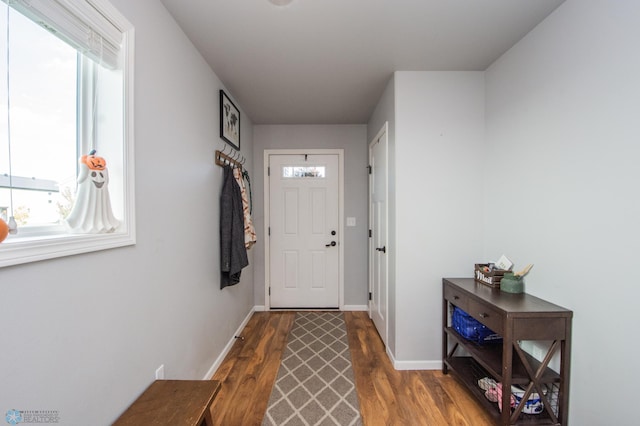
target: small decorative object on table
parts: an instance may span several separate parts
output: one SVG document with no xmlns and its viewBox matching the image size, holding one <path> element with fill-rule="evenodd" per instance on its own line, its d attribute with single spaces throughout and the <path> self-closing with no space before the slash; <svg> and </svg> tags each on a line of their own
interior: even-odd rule
<svg viewBox="0 0 640 426">
<path fill-rule="evenodd" d="M 503 254 L 495 264 L 495 268 L 502 270 L 511 270 L 513 266 L 513 263 L 504 255 Z"/>
<path fill-rule="evenodd" d="M 524 282 L 523 277 L 529 272 L 533 266 L 532 264 L 528 264 L 522 271 L 514 273 L 510 272 L 505 273 L 500 283 L 500 287 L 501 291 L 511 293 L 524 293 Z"/>
<path fill-rule="evenodd" d="M 484 264 L 475 264 L 474 274 L 474 278 L 476 282 L 480 283 L 493 288 L 499 288 L 504 275 L 511 270 L 513 263 L 503 254 L 497 262 L 491 262 Z"/>
<path fill-rule="evenodd" d="M 475 281 L 484 285 L 494 288 L 499 288 L 500 282 L 507 271 L 501 269 L 497 269 L 493 263 L 489 263 L 485 264 L 475 264 L 474 275 Z"/>
</svg>

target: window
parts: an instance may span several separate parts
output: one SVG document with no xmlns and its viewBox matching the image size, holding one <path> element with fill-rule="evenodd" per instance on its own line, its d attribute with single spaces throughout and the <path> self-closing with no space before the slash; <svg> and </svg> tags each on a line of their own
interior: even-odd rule
<svg viewBox="0 0 640 426">
<path fill-rule="evenodd" d="M 55 225 L 65 218 L 57 211 L 67 209 L 67 201 L 60 197 L 66 192 L 75 192 L 76 160 L 78 152 L 76 140 L 77 70 L 78 55 L 75 49 L 21 14 L 11 11 L 9 24 L 10 34 L 10 54 L 11 154 L 11 169 L 9 165 L 7 115 L 7 84 L 2 85 L 3 101 L 0 106 L 4 113 L 0 119 L 0 139 L 2 143 L 0 159 L 0 206 L 10 206 L 13 197 L 13 214 L 20 228 L 20 234 L 37 232 L 34 226 Z M 1 3 L 0 34 L 6 34 L 7 5 Z M 2 61 L 0 76 L 7 77 L 6 61 Z M 6 54 L 6 37 L 2 51 Z"/>
<path fill-rule="evenodd" d="M 284 166 L 282 172 L 282 176 L 285 178 L 325 178 L 326 167 L 322 166 Z"/>
<path fill-rule="evenodd" d="M 13 215 L 18 225 L 18 234 L 10 235 L 0 246 L 0 267 L 37 260 L 127 245 L 135 243 L 133 188 L 133 119 L 132 86 L 133 28 L 110 4 L 103 0 L 14 0 L 0 4 L 0 188 L 0 215 L 5 220 Z M 71 230 L 65 221 L 74 205 L 78 188 L 77 179 L 83 167 L 77 159 L 97 149 L 97 155 L 106 159 L 109 179 L 108 190 L 113 215 L 118 218 L 118 226 L 103 234 L 96 231 Z"/>
</svg>

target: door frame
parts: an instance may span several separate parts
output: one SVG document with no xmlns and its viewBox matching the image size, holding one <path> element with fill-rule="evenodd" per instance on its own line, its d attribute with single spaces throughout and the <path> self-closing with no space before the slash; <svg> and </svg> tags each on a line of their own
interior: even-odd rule
<svg viewBox="0 0 640 426">
<path fill-rule="evenodd" d="M 270 218 L 270 192 L 269 159 L 270 155 L 337 155 L 339 175 L 338 180 L 338 231 L 340 237 L 338 247 L 339 255 L 338 287 L 339 309 L 344 310 L 344 243 L 345 239 L 344 230 L 344 149 L 265 149 L 263 154 L 264 208 L 264 248 L 264 254 L 265 282 L 264 284 L 265 310 L 271 310 L 270 297 L 269 291 L 270 285 L 270 238 L 269 234 Z"/>
<path fill-rule="evenodd" d="M 374 138 L 368 143 L 368 161 L 371 168 L 371 161 L 373 150 L 372 151 L 373 144 L 377 142 L 384 133 L 387 152 L 386 159 L 387 164 L 386 177 L 386 205 L 385 224 L 387 235 L 386 247 L 389 249 L 389 183 L 389 165 L 388 142 L 389 138 L 388 131 L 388 121 L 386 121 Z M 386 275 L 385 316 L 385 325 L 384 336 L 381 336 L 386 349 L 388 347 L 389 325 L 389 260 L 387 256 L 387 267 L 385 270 Z M 374 242 L 374 238 L 369 238 L 368 251 L 369 268 L 368 269 L 368 282 L 370 295 L 374 292 L 373 278 L 375 251 Z M 371 188 L 371 174 L 369 177 L 368 209 L 369 229 L 373 231 L 373 212 L 371 208 L 372 195 Z M 368 312 L 369 318 L 372 318 L 372 303 L 371 296 L 368 305 Z"/>
</svg>

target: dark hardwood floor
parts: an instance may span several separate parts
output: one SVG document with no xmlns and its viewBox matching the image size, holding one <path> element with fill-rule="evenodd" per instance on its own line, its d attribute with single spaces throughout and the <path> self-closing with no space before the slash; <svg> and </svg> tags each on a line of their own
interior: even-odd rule
<svg viewBox="0 0 640 426">
<path fill-rule="evenodd" d="M 385 352 L 383 344 L 366 312 L 345 312 L 346 323 L 363 425 L 423 425 L 436 426 L 443 425 L 478 426 L 493 425 L 492 421 L 482 408 L 453 377 L 443 375 L 440 371 L 396 371 Z M 212 406 L 212 415 L 215 425 L 236 426 L 261 425 L 289 332 L 293 324 L 295 312 L 257 312 L 252 317 L 242 333 L 244 340 L 238 340 L 212 379 L 221 381 L 221 389 Z"/>
</svg>

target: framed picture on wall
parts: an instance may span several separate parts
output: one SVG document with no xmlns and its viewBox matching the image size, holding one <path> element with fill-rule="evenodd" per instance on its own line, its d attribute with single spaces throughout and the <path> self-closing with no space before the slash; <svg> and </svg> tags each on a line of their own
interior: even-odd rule
<svg viewBox="0 0 640 426">
<path fill-rule="evenodd" d="M 237 150 L 240 150 L 240 113 L 238 109 L 223 90 L 220 90 L 220 137 Z"/>
</svg>

